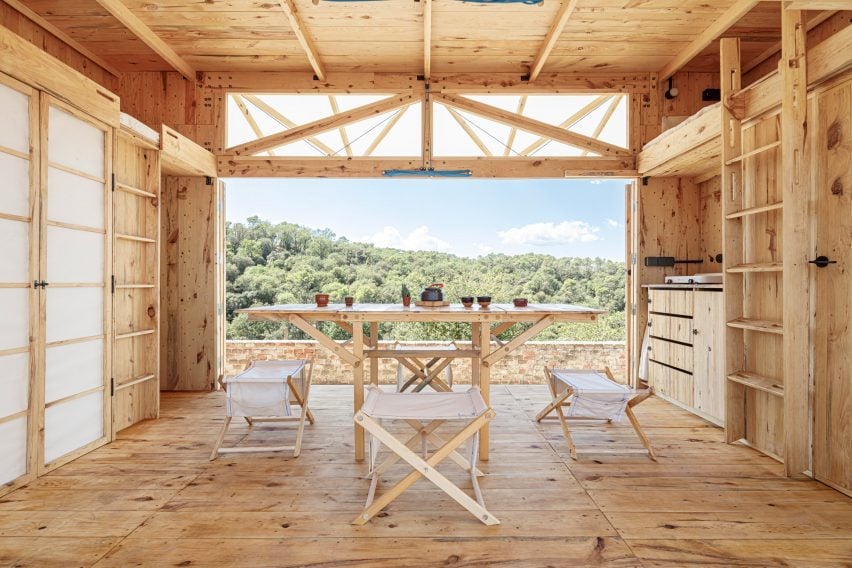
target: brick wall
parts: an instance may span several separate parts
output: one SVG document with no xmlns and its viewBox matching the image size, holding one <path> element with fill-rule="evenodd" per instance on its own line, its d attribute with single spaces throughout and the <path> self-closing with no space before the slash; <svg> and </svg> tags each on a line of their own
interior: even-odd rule
<svg viewBox="0 0 852 568">
<path fill-rule="evenodd" d="M 546 341 L 542 342 L 529 342 L 511 353 L 492 368 L 492 383 L 538 384 L 543 382 L 543 366 L 570 368 L 601 368 L 608 365 L 617 378 L 623 378 L 625 373 L 625 342 L 592 342 Z M 351 380 L 351 367 L 340 360 L 326 349 L 318 346 L 315 341 L 278 340 L 264 341 L 229 340 L 226 344 L 226 374 L 237 374 L 252 360 L 285 359 L 314 359 L 314 367 L 313 384 L 348 384 Z M 470 384 L 470 359 L 460 359 L 453 363 L 454 379 L 457 383 Z M 396 375 L 396 362 L 391 360 L 380 360 L 380 381 L 384 384 L 394 384 Z M 436 343 L 424 342 L 403 342 L 408 345 L 426 348 Z M 469 344 L 457 342 L 459 348 L 469 348 Z M 393 342 L 380 342 L 382 347 L 391 346 Z"/>
</svg>

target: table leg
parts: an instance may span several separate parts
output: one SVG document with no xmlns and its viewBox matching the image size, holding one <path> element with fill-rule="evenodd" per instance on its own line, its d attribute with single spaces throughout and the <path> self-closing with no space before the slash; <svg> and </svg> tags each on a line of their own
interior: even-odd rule
<svg viewBox="0 0 852 568">
<path fill-rule="evenodd" d="M 370 383 L 377 386 L 379 383 L 379 360 L 373 356 L 370 360 Z M 373 350 L 378 348 L 378 322 L 370 322 L 369 326 L 370 328 L 370 343 Z"/>
<path fill-rule="evenodd" d="M 353 340 L 353 354 L 357 360 L 353 363 L 354 412 L 357 413 L 362 407 L 364 400 L 364 340 L 363 325 L 359 322 L 355 322 L 353 326 L 352 338 Z M 355 452 L 355 459 L 358 461 L 363 461 L 365 457 L 365 433 L 362 426 L 355 424 L 354 440 Z"/>
<path fill-rule="evenodd" d="M 479 367 L 479 386 L 483 398 L 486 403 L 490 405 L 490 367 L 483 364 L 483 360 L 491 353 L 491 328 L 489 322 L 482 322 L 480 329 L 480 358 L 477 362 Z M 479 459 L 483 461 L 489 461 L 489 425 L 486 423 L 480 432 Z"/>
</svg>

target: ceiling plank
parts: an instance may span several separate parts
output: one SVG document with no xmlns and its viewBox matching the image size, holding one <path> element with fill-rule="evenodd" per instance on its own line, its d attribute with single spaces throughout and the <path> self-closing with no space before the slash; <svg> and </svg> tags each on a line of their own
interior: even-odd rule
<svg viewBox="0 0 852 568">
<path fill-rule="evenodd" d="M 574 113 L 559 124 L 559 128 L 568 128 L 581 120 L 592 112 L 609 99 L 613 95 L 601 95 Z M 548 138 L 540 138 L 519 152 L 521 156 L 528 156 L 537 150 L 549 140 Z"/>
<path fill-rule="evenodd" d="M 529 80 L 531 82 L 536 80 L 541 72 L 547 59 L 548 58 L 571 15 L 576 7 L 578 0 L 563 0 L 559 10 L 545 38 L 544 43 L 536 56 L 530 69 Z"/>
<path fill-rule="evenodd" d="M 470 127 L 464 117 L 463 117 L 454 109 L 448 106 L 447 109 L 450 114 L 469 137 L 484 154 L 489 157 L 493 156 L 493 154 L 489 148 L 485 145 L 481 139 Z"/>
<path fill-rule="evenodd" d="M 95 0 L 131 32 L 189 81 L 196 82 L 196 70 L 157 35 L 129 9 L 119 0 Z"/>
<path fill-rule="evenodd" d="M 784 8 L 787 10 L 849 10 L 850 4 L 848 0 L 788 0 L 783 3 Z"/>
<path fill-rule="evenodd" d="M 255 95 L 241 95 L 246 99 L 277 122 L 288 129 L 297 127 L 299 125 L 291 120 L 276 109 Z M 306 137 L 305 139 L 308 143 L 328 156 L 332 156 L 335 152 L 333 149 L 318 139 L 313 137 Z"/>
<path fill-rule="evenodd" d="M 347 132 L 345 126 L 341 126 L 338 130 L 346 153 L 348 157 L 352 157 L 352 151 L 349 140 Z M 328 95 L 329 102 L 332 110 L 332 114 L 337 114 L 340 112 L 335 95 Z"/>
<path fill-rule="evenodd" d="M 22 3 L 17 0 L 2 0 L 8 5 L 41 27 L 84 56 L 92 61 L 115 77 L 120 77 L 121 72 L 98 55 L 82 45 L 63 31 Z"/>
<path fill-rule="evenodd" d="M 408 106 L 421 99 L 410 94 L 405 95 L 397 95 L 382 100 L 298 126 L 288 130 L 270 135 L 248 143 L 229 148 L 225 152 L 239 155 L 251 155 L 331 130 L 371 117 L 376 116 L 403 106 Z"/>
<path fill-rule="evenodd" d="M 517 128 L 512 127 L 509 133 L 507 140 L 506 146 L 504 152 L 504 156 L 509 156 L 512 150 L 512 147 L 514 143 L 517 132 Z M 520 97 L 516 113 L 522 115 L 525 109 L 527 101 L 527 94 Z"/>
<path fill-rule="evenodd" d="M 406 106 L 398 110 L 396 114 L 388 121 L 373 141 L 367 148 L 364 153 L 365 158 L 371 156 L 380 143 L 381 143 L 410 107 Z"/>
<path fill-rule="evenodd" d="M 423 0 L 424 34 L 424 76 L 426 80 L 429 80 L 431 75 L 431 54 L 432 32 L 432 0 Z"/>
<path fill-rule="evenodd" d="M 673 59 L 660 70 L 658 75 L 660 82 L 666 81 L 694 58 L 756 6 L 760 2 L 756 0 L 741 0 L 736 2 L 708 27 Z"/>
<path fill-rule="evenodd" d="M 598 138 L 608 123 L 620 103 L 620 98 L 613 98 L 613 100 L 610 104 L 592 134 L 592 138 Z M 581 154 L 581 156 L 586 156 L 589 152 L 584 150 Z"/>
<path fill-rule="evenodd" d="M 259 138 L 263 137 L 263 133 L 241 96 L 237 94 L 233 95 L 234 100 L 256 137 Z M 270 150 L 266 153 L 272 157 L 274 154 L 272 150 Z"/>
<path fill-rule="evenodd" d="M 327 77 L 324 66 L 314 45 L 308 34 L 306 29 L 299 16 L 298 9 L 293 0 L 279 0 L 278 2 L 287 17 L 299 43 L 303 49 L 317 77 L 321 81 L 325 81 Z"/>
<path fill-rule="evenodd" d="M 629 150 L 606 143 L 587 136 L 566 130 L 557 126 L 519 115 L 518 114 L 456 95 L 434 95 L 434 100 L 453 107 L 511 126 L 584 150 L 588 150 L 603 156 L 626 156 L 630 154 Z"/>
</svg>

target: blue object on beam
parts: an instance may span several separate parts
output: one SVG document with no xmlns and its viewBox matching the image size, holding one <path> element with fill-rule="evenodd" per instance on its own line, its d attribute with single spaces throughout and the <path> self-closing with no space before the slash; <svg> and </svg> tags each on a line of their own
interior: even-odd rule
<svg viewBox="0 0 852 568">
<path fill-rule="evenodd" d="M 383 170 L 382 175 L 386 177 L 402 177 L 406 176 L 419 177 L 472 177 L 472 171 L 468 169 L 460 170 L 438 170 L 421 168 L 419 169 L 397 169 Z"/>
</svg>

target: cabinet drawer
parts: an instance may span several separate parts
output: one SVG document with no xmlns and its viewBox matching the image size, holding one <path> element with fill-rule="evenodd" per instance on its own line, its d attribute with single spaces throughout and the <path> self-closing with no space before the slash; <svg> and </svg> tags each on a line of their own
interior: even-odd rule
<svg viewBox="0 0 852 568">
<path fill-rule="evenodd" d="M 648 309 L 652 312 L 689 316 L 693 316 L 693 292 L 690 290 L 661 290 L 651 289 L 649 292 L 649 304 Z"/>
<path fill-rule="evenodd" d="M 649 314 L 649 332 L 652 336 L 690 344 L 693 343 L 693 320 L 690 318 L 678 317 L 656 314 Z"/>
<path fill-rule="evenodd" d="M 672 366 L 687 372 L 692 372 L 693 368 L 693 347 L 651 337 L 650 342 L 650 348 L 649 359 Z"/>
<path fill-rule="evenodd" d="M 687 406 L 693 407 L 694 394 L 693 377 L 690 375 L 657 363 L 653 361 L 649 361 L 649 385 L 653 387 L 658 394 L 675 400 Z"/>
</svg>

